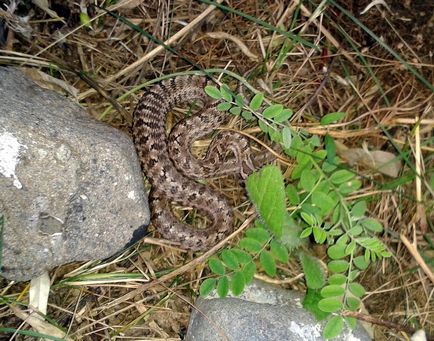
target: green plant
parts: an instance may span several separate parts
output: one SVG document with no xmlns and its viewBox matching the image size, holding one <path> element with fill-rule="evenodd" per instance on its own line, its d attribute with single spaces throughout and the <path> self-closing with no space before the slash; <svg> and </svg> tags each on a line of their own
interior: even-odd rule
<svg viewBox="0 0 434 341">
<path fill-rule="evenodd" d="M 281 146 L 286 154 L 294 160 L 294 166 L 289 179 L 284 179 L 279 167 L 270 165 L 247 178 L 247 194 L 259 213 L 253 227 L 249 228 L 236 247 L 228 248 L 208 260 L 210 271 L 217 276 L 205 280 L 200 287 L 200 295 L 208 295 L 215 287 L 219 296 L 224 297 L 230 291 L 235 295 L 240 295 L 246 285 L 252 281 L 259 265 L 266 274 L 272 277 L 277 275 L 277 263 L 287 263 L 291 252 L 300 262 L 304 271 L 307 289 L 304 306 L 319 319 L 329 318 L 323 333 L 326 338 L 335 337 L 342 331 L 346 323 L 351 327 L 355 326 L 355 318 L 344 317 L 343 312 L 357 310 L 365 293 L 363 286 L 357 282 L 359 276 L 372 262 L 390 255 L 385 246 L 376 236 L 384 230 L 381 223 L 375 219 L 367 216 L 367 202 L 363 200 L 350 200 L 349 196 L 361 188 L 362 182 L 354 172 L 345 168 L 336 155 L 334 141 L 329 135 L 324 138 L 324 148 L 318 136 L 303 137 L 294 133 L 289 124 L 292 111 L 279 104 L 266 105 L 262 113 L 257 113 L 264 103 L 264 94 L 256 93 L 247 106 L 241 96 L 232 92 L 225 84 L 219 87 L 209 86 L 204 89 L 210 97 L 221 101 L 217 109 L 227 111 L 235 115 L 240 115 L 248 121 L 256 120 L 260 129 Z M 328 262 L 326 271 L 317 258 L 302 251 L 300 247 L 309 236 L 317 243 L 327 245 Z M 346 114 L 338 112 L 329 114 L 323 117 L 320 124 L 325 125 L 339 121 Z"/>
</svg>

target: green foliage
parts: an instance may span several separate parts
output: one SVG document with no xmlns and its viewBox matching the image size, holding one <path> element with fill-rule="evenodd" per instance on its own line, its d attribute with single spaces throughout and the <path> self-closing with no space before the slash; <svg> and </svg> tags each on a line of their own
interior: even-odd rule
<svg viewBox="0 0 434 341">
<path fill-rule="evenodd" d="M 88 14 L 84 12 L 81 12 L 79 16 L 80 18 L 80 23 L 85 26 L 89 28 L 92 28 L 90 19 Z"/>
<path fill-rule="evenodd" d="M 314 257 L 304 253 L 300 253 L 299 257 L 305 274 L 306 282 L 308 288 L 313 289 L 319 289 L 324 286 L 325 282 L 325 275 L 318 259 Z"/>
<path fill-rule="evenodd" d="M 210 292 L 214 289 L 217 282 L 218 281 L 214 278 L 209 278 L 205 280 L 204 280 L 201 285 L 200 288 L 200 295 L 204 297 L 210 294 Z"/>
<path fill-rule="evenodd" d="M 321 321 L 328 317 L 330 314 L 323 311 L 318 308 L 318 303 L 322 298 L 321 293 L 320 295 L 320 290 L 316 289 L 316 290 L 308 287 L 307 290 L 306 294 L 303 300 L 303 307 L 309 311 L 315 316 L 317 320 Z"/>
<path fill-rule="evenodd" d="M 222 262 L 217 258 L 213 257 L 208 260 L 208 264 L 212 272 L 218 275 L 224 275 L 225 273 L 225 268 Z"/>
<path fill-rule="evenodd" d="M 272 165 L 270 165 L 265 167 L 259 172 L 252 174 L 247 180 L 247 190 L 250 198 L 257 209 L 259 214 L 269 229 L 278 237 L 282 235 L 283 222 L 284 222 L 286 210 L 284 184 L 282 175 L 279 168 Z"/>
<path fill-rule="evenodd" d="M 218 280 L 217 287 L 217 293 L 219 296 L 220 297 L 226 297 L 229 291 L 229 281 L 227 277 L 228 276 L 223 276 Z"/>
<path fill-rule="evenodd" d="M 278 104 L 267 104 L 263 93 L 256 93 L 247 105 L 239 94 L 232 93 L 228 87 L 224 85 L 219 88 L 209 85 L 205 90 L 208 95 L 219 101 L 218 109 L 228 111 L 234 115 L 239 115 L 247 121 L 255 121 L 261 130 L 273 141 L 280 144 L 283 150 L 294 162 L 290 177 L 285 180 L 278 166 L 270 165 L 248 177 L 246 184 L 248 194 L 258 213 L 259 217 L 240 240 L 237 247 L 229 248 L 208 259 L 209 268 L 216 278 L 205 279 L 200 288 L 201 296 L 216 288 L 219 296 L 226 296 L 230 290 L 235 295 L 240 295 L 259 269 L 274 278 L 279 272 L 279 263 L 285 264 L 289 261 L 291 252 L 298 257 L 305 276 L 307 291 L 303 305 L 319 319 L 329 318 L 322 334 L 328 339 L 339 335 L 346 324 L 354 328 L 355 319 L 344 317 L 343 312 L 358 310 L 366 290 L 357 281 L 360 273 L 368 268 L 371 263 L 390 255 L 385 246 L 376 236 L 385 230 L 379 221 L 368 216 L 368 206 L 365 200 L 352 201 L 347 197 L 362 187 L 362 182 L 355 173 L 345 168 L 336 155 L 336 146 L 332 137 L 326 134 L 323 147 L 318 136 L 302 137 L 293 133 L 288 121 L 294 112 Z M 307 237 L 319 244 L 327 244 L 327 275 L 324 266 L 319 259 L 299 249 Z M 335 123 L 345 118 L 345 113 L 337 112 L 325 115 L 320 122 L 321 126 Z"/>
<path fill-rule="evenodd" d="M 320 123 L 322 125 L 328 125 L 332 123 L 334 123 L 341 120 L 345 115 L 345 113 L 343 112 L 333 112 L 335 113 L 331 113 L 327 114 L 321 118 Z"/>
<path fill-rule="evenodd" d="M 231 284 L 231 288 L 232 292 L 235 296 L 239 296 L 243 291 L 246 284 L 246 280 L 242 272 L 235 272 L 232 276 Z"/>
<path fill-rule="evenodd" d="M 271 253 L 267 251 L 264 251 L 260 253 L 260 263 L 267 275 L 274 277 L 276 274 L 276 264 L 273 257 Z"/>
<path fill-rule="evenodd" d="M 344 325 L 344 318 L 340 316 L 333 316 L 327 323 L 323 331 L 323 335 L 326 339 L 330 339 L 336 337 L 343 331 Z"/>
</svg>

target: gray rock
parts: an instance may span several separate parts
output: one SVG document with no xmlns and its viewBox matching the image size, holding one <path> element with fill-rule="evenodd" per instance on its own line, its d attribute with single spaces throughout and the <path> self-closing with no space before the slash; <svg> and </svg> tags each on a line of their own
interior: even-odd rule
<svg viewBox="0 0 434 341">
<path fill-rule="evenodd" d="M 324 340 L 321 336 L 324 324 L 316 321 L 314 317 L 302 307 L 303 294 L 293 291 L 289 291 L 256 280 L 246 288 L 244 293 L 238 298 L 231 297 L 223 298 L 210 297 L 205 299 L 199 298 L 195 304 L 196 309 L 193 309 L 185 341 L 220 341 L 224 340 L 235 341 L 303 341 L 308 340 L 315 341 Z M 347 330 L 335 340 L 367 341 L 371 339 L 359 325 L 354 331 Z"/>
<path fill-rule="evenodd" d="M 149 208 L 143 184 L 143 177 L 131 139 L 123 133 L 92 118 L 79 106 L 61 95 L 41 88 L 27 79 L 17 70 L 10 68 L 0 68 L 0 218 L 3 217 L 3 246 L 1 276 L 17 281 L 28 280 L 56 266 L 73 261 L 83 261 L 108 257 L 141 238 L 146 232 L 143 226 L 149 224 Z"/>
</svg>

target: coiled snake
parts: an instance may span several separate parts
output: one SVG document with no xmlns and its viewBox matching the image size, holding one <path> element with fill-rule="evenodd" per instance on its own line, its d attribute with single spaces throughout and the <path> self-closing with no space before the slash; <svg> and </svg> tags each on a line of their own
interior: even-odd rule
<svg viewBox="0 0 434 341">
<path fill-rule="evenodd" d="M 233 229 L 233 212 L 225 197 L 195 180 L 204 178 L 238 173 L 244 178 L 250 173 L 270 160 L 270 155 L 253 156 L 246 137 L 236 133 L 227 131 L 219 132 L 212 141 L 204 158 L 199 160 L 191 154 L 191 145 L 195 140 L 205 136 L 227 120 L 229 114 L 217 110 L 218 101 L 210 101 L 203 88 L 208 84 L 206 78 L 198 76 L 183 76 L 169 79 L 161 82 L 146 90 L 137 105 L 133 115 L 133 139 L 142 168 L 152 187 L 150 195 L 152 214 L 151 221 L 164 238 L 181 243 L 180 247 L 196 251 L 205 249 L 215 244 Z M 165 131 L 166 115 L 175 105 L 196 100 L 203 102 L 203 108 L 195 115 L 178 123 L 167 138 Z M 207 229 L 198 229 L 179 221 L 170 209 L 172 202 L 194 208 L 212 220 Z M 227 158 L 228 152 L 233 154 Z"/>
</svg>

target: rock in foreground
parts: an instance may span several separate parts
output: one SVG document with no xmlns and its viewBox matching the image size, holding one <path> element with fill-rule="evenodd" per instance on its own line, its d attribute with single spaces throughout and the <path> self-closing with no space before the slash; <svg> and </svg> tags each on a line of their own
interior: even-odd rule
<svg viewBox="0 0 434 341">
<path fill-rule="evenodd" d="M 108 257 L 145 235 L 144 227 L 149 221 L 149 210 L 143 184 L 143 178 L 132 142 L 125 134 L 90 117 L 82 108 L 61 95 L 41 88 L 27 79 L 17 70 L 10 68 L 0 68 L 0 226 L 3 230 L 3 246 L 1 275 L 9 279 L 19 281 L 28 280 L 56 266 L 73 261 L 83 261 Z"/>
<path fill-rule="evenodd" d="M 323 341 L 322 334 L 324 323 L 319 323 L 309 312 L 302 308 L 303 297 L 300 293 L 286 290 L 258 281 L 254 281 L 239 298 L 228 297 L 222 298 L 198 299 L 192 312 L 186 337 L 186 341 L 221 341 L 226 340 L 235 341 L 279 341 L 283 340 L 290 341 Z M 342 341 L 346 340 L 363 341 L 372 340 L 360 326 L 353 331 L 348 330 L 334 340 Z"/>
</svg>

